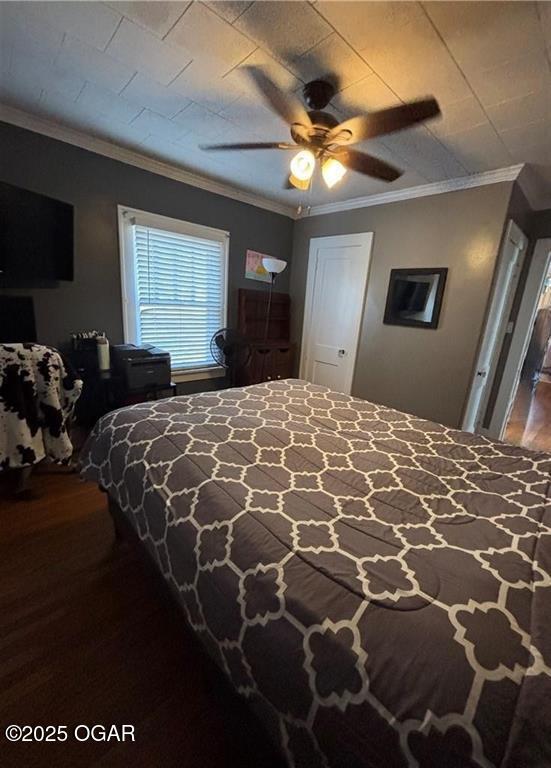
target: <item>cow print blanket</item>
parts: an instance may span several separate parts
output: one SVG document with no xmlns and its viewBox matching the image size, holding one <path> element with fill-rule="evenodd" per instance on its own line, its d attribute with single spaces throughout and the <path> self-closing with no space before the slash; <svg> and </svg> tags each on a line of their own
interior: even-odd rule
<svg viewBox="0 0 551 768">
<path fill-rule="evenodd" d="M 70 459 L 73 449 L 67 430 L 67 422 L 81 393 L 82 384 L 57 350 L 37 344 L 10 344 L 0 346 L 0 470 L 31 465 L 47 457 L 56 462 L 65 462 Z"/>
</svg>

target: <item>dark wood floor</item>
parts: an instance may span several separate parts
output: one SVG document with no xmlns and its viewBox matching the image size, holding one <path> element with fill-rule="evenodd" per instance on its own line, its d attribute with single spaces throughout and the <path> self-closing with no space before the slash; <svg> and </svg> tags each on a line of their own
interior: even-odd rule
<svg viewBox="0 0 551 768">
<path fill-rule="evenodd" d="M 123 768 L 223 768 L 227 766 L 280 768 L 280 760 L 246 707 L 213 672 L 171 600 L 135 545 L 116 545 L 104 496 L 92 485 L 57 471 L 33 477 L 33 498 L 16 502 L 0 500 L 0 764 L 5 768 L 80 768 L 85 766 Z M 79 743 L 70 738 L 66 743 L 10 744 L 4 737 L 5 726 L 12 723 L 37 725 L 116 724 L 134 724 L 136 732 L 136 743 Z"/>
<path fill-rule="evenodd" d="M 519 385 L 504 438 L 508 442 L 535 450 L 551 451 L 551 382 L 546 375 L 538 383 L 533 393 L 528 385 L 523 380 Z"/>
</svg>

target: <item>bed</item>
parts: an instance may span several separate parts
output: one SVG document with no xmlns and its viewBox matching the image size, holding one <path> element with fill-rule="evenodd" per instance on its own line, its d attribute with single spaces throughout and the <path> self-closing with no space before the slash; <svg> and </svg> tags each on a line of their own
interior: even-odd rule
<svg viewBox="0 0 551 768">
<path fill-rule="evenodd" d="M 418 767 L 459 768 L 543 768 L 551 765 L 551 457 L 474 436 L 296 379 L 140 404 L 108 414 L 98 422 L 82 454 L 83 476 L 99 484 L 145 545 L 179 601 L 192 628 L 239 693 L 247 698 L 291 766 L 343 768 Z"/>
</svg>

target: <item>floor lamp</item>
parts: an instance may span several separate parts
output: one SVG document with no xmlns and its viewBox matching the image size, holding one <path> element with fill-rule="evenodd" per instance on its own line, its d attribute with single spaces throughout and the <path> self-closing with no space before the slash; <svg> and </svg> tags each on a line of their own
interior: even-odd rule
<svg viewBox="0 0 551 768">
<path fill-rule="evenodd" d="M 264 341 L 266 342 L 268 338 L 270 315 L 272 298 L 273 288 L 277 275 L 281 273 L 286 268 L 287 264 L 284 260 L 270 257 L 264 257 L 262 260 L 262 264 L 271 277 L 268 297 L 264 336 Z M 264 380 L 264 365 L 266 353 L 264 353 L 262 357 L 262 361 L 261 380 Z"/>
<path fill-rule="evenodd" d="M 271 277 L 267 307 L 264 337 L 264 341 L 267 341 L 268 335 L 273 288 L 275 281 L 277 275 L 284 271 L 287 265 L 286 261 L 280 259 L 269 257 L 262 257 L 262 265 L 266 271 L 270 273 Z"/>
</svg>

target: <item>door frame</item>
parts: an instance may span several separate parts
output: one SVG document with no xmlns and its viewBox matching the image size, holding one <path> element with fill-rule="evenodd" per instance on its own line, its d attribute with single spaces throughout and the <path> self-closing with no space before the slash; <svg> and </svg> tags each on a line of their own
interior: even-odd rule
<svg viewBox="0 0 551 768">
<path fill-rule="evenodd" d="M 545 238 L 536 241 L 526 280 L 506 362 L 487 433 L 498 440 L 502 438 L 506 428 L 516 395 L 524 362 L 528 349 L 537 312 L 537 308 L 545 280 L 551 261 L 551 238 Z"/>
<path fill-rule="evenodd" d="M 488 312 L 486 318 L 471 382 L 468 400 L 465 406 L 461 429 L 470 432 L 480 432 L 487 434 L 488 430 L 482 428 L 482 423 L 492 389 L 498 359 L 506 335 L 514 330 L 509 325 L 511 307 L 517 289 L 523 262 L 527 252 L 529 242 L 527 237 L 511 218 L 507 224 L 504 237 L 500 246 L 490 295 Z M 484 378 L 484 383 L 479 387 L 479 377 Z M 511 293 L 515 280 L 517 285 Z"/>
<path fill-rule="evenodd" d="M 361 248 L 366 258 L 366 265 L 361 304 L 356 320 L 353 336 L 349 347 L 353 356 L 350 374 L 346 382 L 345 393 L 350 394 L 356 363 L 360 334 L 365 307 L 374 236 L 374 232 L 364 232 L 351 234 L 316 237 L 310 239 L 308 259 L 308 265 L 305 295 L 305 303 L 301 345 L 300 368 L 300 378 L 304 379 L 308 363 L 308 351 L 310 343 L 312 316 L 313 312 L 315 279 L 317 272 L 317 252 L 320 247 L 332 247 L 355 246 Z"/>
</svg>

